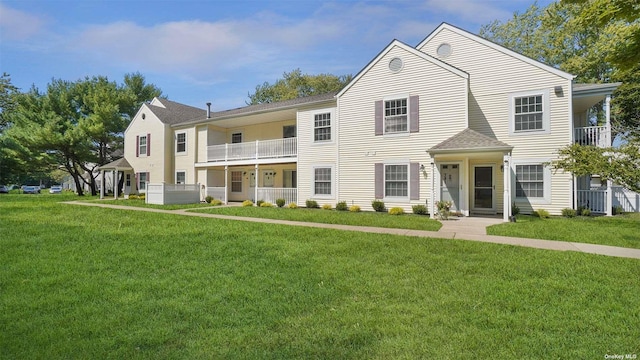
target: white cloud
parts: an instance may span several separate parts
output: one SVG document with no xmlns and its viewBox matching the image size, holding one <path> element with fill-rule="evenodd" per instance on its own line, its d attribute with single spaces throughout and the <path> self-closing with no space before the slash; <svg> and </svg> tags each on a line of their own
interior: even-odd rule
<svg viewBox="0 0 640 360">
<path fill-rule="evenodd" d="M 38 34 L 42 29 L 45 23 L 45 21 L 37 16 L 31 15 L 21 11 L 10 8 L 0 3 L 0 33 L 3 40 L 25 40 Z"/>
</svg>

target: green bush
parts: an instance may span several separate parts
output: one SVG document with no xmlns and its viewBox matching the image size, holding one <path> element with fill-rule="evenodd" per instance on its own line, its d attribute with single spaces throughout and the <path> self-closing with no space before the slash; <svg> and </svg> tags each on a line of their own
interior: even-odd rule
<svg viewBox="0 0 640 360">
<path fill-rule="evenodd" d="M 128 199 L 131 200 L 135 200 L 139 199 L 139 196 L 135 194 L 132 194 L 131 196 L 130 194 Z"/>
<path fill-rule="evenodd" d="M 258 200 L 256 204 L 258 207 L 261 207 L 262 203 L 264 203 L 264 200 Z"/>
<path fill-rule="evenodd" d="M 207 196 L 205 197 L 205 201 L 206 203 L 210 203 L 215 199 L 211 196 Z"/>
<path fill-rule="evenodd" d="M 389 212 L 390 215 L 403 215 L 404 213 L 404 209 L 399 207 L 394 207 L 390 209 Z"/>
<path fill-rule="evenodd" d="M 591 216 L 591 210 L 588 208 L 583 208 L 580 214 L 582 216 L 587 216 L 585 217 Z"/>
<path fill-rule="evenodd" d="M 341 201 L 336 204 L 336 210 L 339 211 L 347 211 L 348 209 L 347 202 L 345 201 Z"/>
<path fill-rule="evenodd" d="M 412 208 L 413 213 L 417 215 L 426 215 L 428 214 L 427 207 L 424 205 L 413 205 Z"/>
<path fill-rule="evenodd" d="M 437 210 L 437 214 L 440 220 L 447 220 L 450 215 L 450 209 L 452 205 L 452 201 L 438 201 L 437 203 L 436 201 Z"/>
<path fill-rule="evenodd" d="M 319 208 L 317 201 L 309 199 L 307 200 L 306 201 L 306 207 L 309 208 Z"/>
<path fill-rule="evenodd" d="M 361 210 L 360 206 L 357 205 L 353 205 L 349 207 L 349 211 L 352 212 L 360 212 Z"/>
<path fill-rule="evenodd" d="M 298 207 L 296 203 L 294 202 L 290 203 L 288 206 L 288 208 L 293 209 L 297 209 Z"/>
<path fill-rule="evenodd" d="M 214 199 L 209 203 L 214 206 L 218 206 L 222 204 L 222 201 L 218 199 Z"/>
<path fill-rule="evenodd" d="M 612 208 L 612 214 L 615 215 L 619 215 L 624 213 L 624 210 L 622 206 L 620 205 L 618 205 Z"/>
<path fill-rule="evenodd" d="M 520 209 L 516 204 L 514 201 L 512 204 L 512 216 L 516 216 L 516 215 L 520 214 Z"/>
<path fill-rule="evenodd" d="M 242 206 L 245 207 L 249 207 L 254 205 L 252 201 L 250 200 L 245 200 L 244 202 L 243 200 Z"/>
<path fill-rule="evenodd" d="M 332 205 L 330 204 L 323 204 L 322 207 L 322 209 L 327 210 L 332 210 Z"/>
<path fill-rule="evenodd" d="M 260 203 L 259 207 L 273 207 L 273 204 L 269 202 L 264 202 L 264 201 Z"/>
<path fill-rule="evenodd" d="M 589 210 L 590 213 L 590 210 L 584 206 L 578 206 L 577 211 L 577 215 L 579 216 L 584 214 L 582 213 L 586 210 Z"/>
<path fill-rule="evenodd" d="M 384 202 L 381 200 L 376 199 L 371 202 L 371 204 L 372 208 L 377 212 L 385 212 L 386 210 L 386 208 Z"/>
<path fill-rule="evenodd" d="M 538 217 L 542 219 L 545 219 L 550 217 L 550 216 L 549 212 L 543 209 L 539 209 L 535 211 L 531 214 L 535 217 Z"/>
<path fill-rule="evenodd" d="M 278 198 L 277 200 L 276 198 L 276 205 L 280 208 L 281 208 L 285 205 L 286 201 L 286 200 L 282 198 Z"/>
<path fill-rule="evenodd" d="M 569 208 L 565 208 L 563 209 L 562 210 L 562 216 L 569 218 L 572 218 L 576 216 L 577 212 L 576 210 Z"/>
</svg>

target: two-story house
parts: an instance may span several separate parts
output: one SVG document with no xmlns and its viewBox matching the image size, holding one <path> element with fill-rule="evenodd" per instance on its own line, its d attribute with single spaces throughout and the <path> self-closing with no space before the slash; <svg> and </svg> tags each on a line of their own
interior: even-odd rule
<svg viewBox="0 0 640 360">
<path fill-rule="evenodd" d="M 444 22 L 415 48 L 394 40 L 363 68 L 341 92 L 216 112 L 195 108 L 159 98 L 143 105 L 125 132 L 125 166 L 115 169 L 125 174 L 127 187 L 124 192 L 144 192 L 147 183 L 200 184 L 202 197 L 209 195 L 224 201 L 263 200 L 272 202 L 279 198 L 303 204 L 307 198 L 334 205 L 341 200 L 368 209 L 373 199 L 382 199 L 388 207 L 399 206 L 410 212 L 412 205 L 426 203 L 432 215 L 438 200 L 452 201 L 452 209 L 465 215 L 502 213 L 507 220 L 513 202 L 525 213 L 541 208 L 558 215 L 562 209 L 596 202 L 587 179 L 577 179 L 568 173 L 552 171 L 548 165 L 561 147 L 576 142 L 604 145 L 611 144 L 608 106 L 611 94 L 618 84 L 574 84 L 572 75 L 531 59 Z M 607 108 L 606 125 L 599 127 L 588 127 L 588 110 L 600 102 Z M 595 196 L 611 205 L 611 190 Z"/>
</svg>

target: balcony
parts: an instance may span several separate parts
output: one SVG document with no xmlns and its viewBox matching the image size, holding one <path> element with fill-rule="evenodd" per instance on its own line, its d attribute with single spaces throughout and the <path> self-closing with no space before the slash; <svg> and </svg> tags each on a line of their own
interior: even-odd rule
<svg viewBox="0 0 640 360">
<path fill-rule="evenodd" d="M 222 162 L 246 160 L 273 159 L 293 158 L 297 157 L 297 137 L 291 138 L 266 140 L 257 140 L 254 142 L 249 142 L 233 144 L 225 144 L 208 146 L 207 151 L 207 162 Z"/>
<path fill-rule="evenodd" d="M 592 126 L 588 127 L 579 127 L 574 129 L 574 134 L 575 142 L 581 145 L 589 145 L 599 147 L 607 147 L 611 146 L 610 136 L 607 130 L 608 130 L 606 126 Z"/>
</svg>

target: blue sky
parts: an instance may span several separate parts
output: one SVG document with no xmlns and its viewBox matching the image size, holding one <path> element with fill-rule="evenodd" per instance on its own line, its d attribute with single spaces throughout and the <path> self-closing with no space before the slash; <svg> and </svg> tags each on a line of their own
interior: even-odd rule
<svg viewBox="0 0 640 360">
<path fill-rule="evenodd" d="M 534 0 L 315 1 L 311 0 L 255 1 L 178 1 L 158 0 L 152 1 L 96 0 L 0 1 L 0 72 L 10 73 L 14 85 L 26 91 L 33 84 L 43 91 L 52 78 L 74 81 L 87 76 L 104 75 L 120 84 L 125 73 L 139 72 L 145 76 L 147 81 L 160 87 L 169 99 L 201 108 L 210 100 L 215 111 L 243 106 L 257 85 L 267 81 L 272 83 L 284 73 L 299 68 L 305 73 L 355 74 L 395 38 L 414 47 L 443 21 L 476 33 L 482 25 L 495 20 L 508 20 L 515 11 L 524 12 Z M 547 0 L 537 2 L 543 7 L 551 1 Z"/>
</svg>

